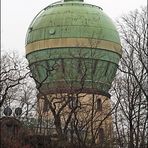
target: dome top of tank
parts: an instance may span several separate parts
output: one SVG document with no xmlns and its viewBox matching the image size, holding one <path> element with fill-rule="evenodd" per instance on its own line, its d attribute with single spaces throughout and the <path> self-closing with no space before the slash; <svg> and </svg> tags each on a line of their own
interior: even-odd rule
<svg viewBox="0 0 148 148">
<path fill-rule="evenodd" d="M 58 38 L 62 37 L 66 38 L 73 37 L 93 38 L 115 42 L 115 43 L 120 44 L 120 40 L 119 35 L 115 26 L 111 19 L 104 13 L 101 7 L 89 4 L 87 4 L 83 2 L 85 0 L 64 0 L 64 2 L 56 2 L 48 6 L 41 11 L 39 12 L 30 25 L 28 29 L 28 32 L 26 38 L 26 44 L 28 44 L 37 41 L 49 39 L 54 38 Z M 74 27 L 64 32 L 60 28 L 64 27 L 64 26 L 68 28 L 69 27 Z M 87 27 L 87 30 L 84 28 Z"/>
</svg>

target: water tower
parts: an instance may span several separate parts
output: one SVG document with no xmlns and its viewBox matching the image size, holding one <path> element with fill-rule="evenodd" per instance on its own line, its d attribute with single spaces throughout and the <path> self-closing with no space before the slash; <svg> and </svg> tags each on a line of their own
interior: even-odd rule
<svg viewBox="0 0 148 148">
<path fill-rule="evenodd" d="M 29 62 L 29 66 L 33 76 L 36 81 L 37 88 L 38 88 L 41 94 L 48 95 L 60 93 L 67 94 L 78 94 L 76 93 L 88 94 L 89 98 L 92 93 L 95 98 L 102 96 L 103 97 L 109 98 L 110 96 L 108 92 L 111 87 L 112 82 L 115 76 L 119 61 L 122 53 L 120 40 L 119 35 L 115 26 L 111 19 L 106 15 L 100 7 L 93 5 L 84 3 L 83 0 L 64 0 L 64 2 L 58 2 L 50 5 L 45 8 L 34 18 L 29 27 L 26 38 L 26 56 Z"/>
</svg>

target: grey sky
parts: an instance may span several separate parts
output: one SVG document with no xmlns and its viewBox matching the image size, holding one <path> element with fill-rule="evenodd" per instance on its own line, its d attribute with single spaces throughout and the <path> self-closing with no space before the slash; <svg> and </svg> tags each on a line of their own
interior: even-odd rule
<svg viewBox="0 0 148 148">
<path fill-rule="evenodd" d="M 14 50 L 22 54 L 26 53 L 25 52 L 25 37 L 27 29 L 32 20 L 39 11 L 48 5 L 59 0 L 1 0 L 1 38 L 2 36 L 1 44 L 1 48 L 6 51 L 9 50 Z M 120 16 L 121 15 L 137 8 L 140 8 L 140 6 L 145 6 L 147 2 L 146 0 L 83 0 L 87 3 L 93 4 L 102 7 L 104 12 L 107 14 L 114 20 Z"/>
</svg>

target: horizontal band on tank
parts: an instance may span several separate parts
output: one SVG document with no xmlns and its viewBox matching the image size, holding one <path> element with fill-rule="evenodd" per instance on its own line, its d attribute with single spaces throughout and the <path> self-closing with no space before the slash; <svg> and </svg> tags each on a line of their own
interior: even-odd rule
<svg viewBox="0 0 148 148">
<path fill-rule="evenodd" d="M 70 60 L 76 60 L 81 59 L 81 61 L 92 60 L 96 61 L 96 60 L 105 62 L 114 64 L 115 65 L 118 67 L 118 64 L 114 62 L 107 60 L 100 59 L 88 58 L 52 58 L 54 59 L 49 59 L 37 60 L 32 62 L 30 59 L 29 62 L 29 66 L 32 66 L 34 64 L 38 64 L 38 65 L 42 63 L 43 62 L 52 61 L 65 60 L 63 61 Z M 31 62 L 30 62 L 30 61 L 31 61 Z"/>
<path fill-rule="evenodd" d="M 83 62 L 81 67 L 79 66 L 77 61 L 74 61 L 74 63 L 63 63 L 63 67 L 59 66 L 54 70 L 53 65 L 54 67 L 55 62 L 50 63 L 50 67 L 47 63 L 42 62 L 38 63 L 35 64 L 35 63 L 29 66 L 31 71 L 33 75 L 39 83 L 43 83 L 43 79 L 44 80 L 44 84 L 48 84 L 47 88 L 48 87 L 56 87 L 60 88 L 66 86 L 64 87 L 69 87 L 71 88 L 75 86 L 82 88 L 82 83 L 81 83 L 83 80 L 83 86 L 90 88 L 95 88 L 99 90 L 103 90 L 107 92 L 109 90 L 114 77 L 115 77 L 115 72 L 117 68 L 117 65 L 105 62 L 99 62 L 97 63 L 93 62 L 93 64 L 86 63 L 84 68 L 83 64 L 84 66 Z M 50 74 L 48 74 L 48 69 L 50 70 Z M 82 72 L 80 69 L 80 68 L 84 70 Z M 59 61 L 58 64 L 59 65 L 60 65 Z M 52 67 L 53 69 L 53 70 L 51 69 Z M 84 77 L 84 79 L 81 78 Z M 93 77 L 93 81 L 92 79 Z"/>
<path fill-rule="evenodd" d="M 37 62 L 53 60 L 63 59 L 64 60 L 80 59 L 87 60 L 100 60 L 113 63 L 117 65 L 120 59 L 120 55 L 114 52 L 109 51 L 102 49 L 98 49 L 100 48 L 95 49 L 85 48 L 85 50 L 82 48 L 77 48 L 73 50 L 73 48 L 51 48 L 49 49 L 45 49 L 37 51 L 31 53 L 26 55 L 26 56 L 28 60 L 30 65 Z"/>
<path fill-rule="evenodd" d="M 43 49 L 50 48 L 58 48 L 62 47 L 60 48 L 67 47 L 81 47 L 86 48 L 84 47 L 89 48 L 100 48 L 115 52 L 121 55 L 122 53 L 122 49 L 121 45 L 118 44 L 113 42 L 102 40 L 86 38 L 59 38 L 61 39 L 56 39 L 42 40 L 28 44 L 26 47 L 26 54 L 30 54 L 29 53 Z"/>
<path fill-rule="evenodd" d="M 68 94 L 73 93 L 78 94 L 82 93 L 91 94 L 96 94 L 108 97 L 109 99 L 111 95 L 108 93 L 101 90 L 100 92 L 98 89 L 89 88 L 85 88 L 81 89 L 82 88 L 73 87 L 72 89 L 69 87 L 70 88 L 66 87 L 61 87 L 55 88 L 57 87 L 50 88 L 52 87 L 48 88 L 47 87 L 46 85 L 42 85 L 39 92 L 40 92 L 38 95 L 38 97 L 40 97 L 44 95 L 55 94 L 70 93 Z"/>
</svg>

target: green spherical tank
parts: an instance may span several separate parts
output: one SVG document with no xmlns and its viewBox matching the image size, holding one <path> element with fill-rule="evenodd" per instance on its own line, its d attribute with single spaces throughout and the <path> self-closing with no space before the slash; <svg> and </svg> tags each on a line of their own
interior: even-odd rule
<svg viewBox="0 0 148 148">
<path fill-rule="evenodd" d="M 56 93 L 62 93 L 81 92 L 102 94 L 108 96 L 108 92 L 110 88 L 115 75 L 122 52 L 121 47 L 119 36 L 115 26 L 112 21 L 103 11 L 100 7 L 93 5 L 84 3 L 83 0 L 66 0 L 63 2 L 58 2 L 50 5 L 42 10 L 34 19 L 30 25 L 27 33 L 26 40 L 26 56 L 29 62 L 30 69 L 35 80 L 37 85 L 38 89 L 45 94 Z"/>
</svg>

